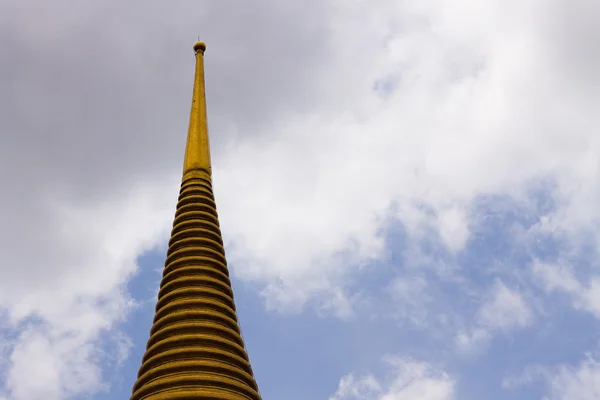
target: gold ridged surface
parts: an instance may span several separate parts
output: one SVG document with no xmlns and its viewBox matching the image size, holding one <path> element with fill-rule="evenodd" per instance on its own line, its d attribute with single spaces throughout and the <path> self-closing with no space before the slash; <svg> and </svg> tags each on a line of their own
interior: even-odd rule
<svg viewBox="0 0 600 400">
<path fill-rule="evenodd" d="M 212 188 L 202 62 L 205 45 L 199 41 L 194 47 L 197 60 L 192 107 L 182 182 L 154 318 L 147 346 L 133 391 L 131 400 L 182 400 L 201 399 L 224 400 L 261 400 L 239 327 Z"/>
</svg>

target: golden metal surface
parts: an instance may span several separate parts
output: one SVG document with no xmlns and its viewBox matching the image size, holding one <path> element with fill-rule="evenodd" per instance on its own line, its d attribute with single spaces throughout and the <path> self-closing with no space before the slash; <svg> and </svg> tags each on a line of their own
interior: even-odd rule
<svg viewBox="0 0 600 400">
<path fill-rule="evenodd" d="M 183 174 L 193 171 L 203 171 L 207 173 L 210 178 L 211 174 L 211 165 L 206 106 L 204 75 L 204 64 L 203 59 L 206 46 L 203 42 L 197 42 L 194 46 L 194 50 L 196 54 L 196 64 L 193 94 L 189 125 L 188 135 L 184 160 Z"/>
<path fill-rule="evenodd" d="M 196 53 L 196 70 L 192 105 L 181 187 L 156 307 L 156 311 L 147 346 L 130 400 L 183 400 L 200 399 L 223 400 L 261 400 L 239 327 L 212 188 L 210 158 L 207 126 L 203 63 L 204 43 L 198 42 L 193 46 Z"/>
</svg>

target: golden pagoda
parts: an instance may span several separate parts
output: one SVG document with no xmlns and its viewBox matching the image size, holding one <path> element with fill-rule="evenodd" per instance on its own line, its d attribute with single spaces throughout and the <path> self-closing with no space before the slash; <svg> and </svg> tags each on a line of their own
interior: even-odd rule
<svg viewBox="0 0 600 400">
<path fill-rule="evenodd" d="M 202 41 L 193 45 L 196 57 L 195 80 L 181 186 L 154 319 L 146 349 L 130 400 L 183 400 L 200 399 L 223 400 L 261 400 L 239 327 L 212 188 L 210 153 L 207 124 L 203 58 L 206 47 Z"/>
</svg>

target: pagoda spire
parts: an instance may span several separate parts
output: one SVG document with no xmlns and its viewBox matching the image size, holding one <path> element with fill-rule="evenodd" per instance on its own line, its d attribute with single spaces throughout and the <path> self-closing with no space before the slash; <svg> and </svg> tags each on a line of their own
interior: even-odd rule
<svg viewBox="0 0 600 400">
<path fill-rule="evenodd" d="M 147 345 L 130 400 L 261 400 L 239 327 L 212 188 L 210 154 L 207 125 L 203 59 L 206 46 L 202 41 L 194 45 L 196 56 L 195 80 L 181 187 L 154 318 Z"/>
<path fill-rule="evenodd" d="M 196 56 L 196 63 L 193 94 L 188 133 L 184 162 L 183 174 L 185 175 L 197 171 L 194 173 L 206 173 L 210 180 L 211 174 L 211 165 L 207 118 L 206 98 L 205 94 L 204 71 L 204 64 L 203 59 L 206 46 L 203 42 L 198 42 L 194 45 L 194 49 Z"/>
</svg>

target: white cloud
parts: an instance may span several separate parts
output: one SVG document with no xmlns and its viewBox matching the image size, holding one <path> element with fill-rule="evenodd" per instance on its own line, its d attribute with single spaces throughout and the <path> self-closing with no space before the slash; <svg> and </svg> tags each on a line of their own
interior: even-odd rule
<svg viewBox="0 0 600 400">
<path fill-rule="evenodd" d="M 11 366 L 7 379 L 7 388 L 11 393 L 11 397 L 17 399 L 33 399 L 38 398 L 61 399 L 69 398 L 80 393 L 95 392 L 104 388 L 102 381 L 98 350 L 86 335 L 59 335 L 34 328 L 25 330 L 20 335 L 11 356 Z"/>
<path fill-rule="evenodd" d="M 468 219 L 463 210 L 453 208 L 440 212 L 440 215 L 438 219 L 439 223 L 438 229 L 443 242 L 448 245 L 451 250 L 456 251 L 462 249 L 465 245 L 469 237 Z"/>
<path fill-rule="evenodd" d="M 12 330 L 14 338 L 7 351 L 8 363 L 4 382 L 11 400 L 24 400 L 44 398 L 51 400 L 62 400 L 85 393 L 93 393 L 108 388 L 103 379 L 102 367 L 121 364 L 127 357 L 131 344 L 118 331 L 108 335 L 104 335 L 123 319 L 135 304 L 123 290 L 122 286 L 136 269 L 135 260 L 140 252 L 153 246 L 156 238 L 166 238 L 166 222 L 172 218 L 172 207 L 162 201 L 171 198 L 162 188 L 152 191 L 146 187 L 143 191 L 132 190 L 126 198 L 118 200 L 119 207 L 112 204 L 96 205 L 92 210 L 74 205 L 54 210 L 61 222 L 60 230 L 55 233 L 62 238 L 56 243 L 66 252 L 46 261 L 44 253 L 32 252 L 22 256 L 30 262 L 23 265 L 22 271 L 12 275 L 8 285 L 2 285 L 0 300 L 8 309 L 6 329 Z M 103 340 L 115 346 L 115 350 L 105 355 L 100 346 Z M 49 271 L 37 269 L 39 265 L 48 267 Z"/>
<path fill-rule="evenodd" d="M 411 322 L 417 326 L 424 326 L 427 324 L 429 315 L 428 312 L 432 297 L 428 292 L 428 285 L 427 280 L 419 276 L 413 276 L 409 277 L 397 277 L 389 285 L 388 290 L 393 301 L 394 307 L 394 313 L 397 318 L 405 319 Z"/>
<path fill-rule="evenodd" d="M 239 277 L 266 281 L 281 291 L 271 290 L 266 293 L 294 293 L 294 305 L 339 288 L 339 281 L 322 278 L 350 271 L 353 266 L 384 255 L 378 231 L 387 218 L 399 218 L 414 239 L 433 230 L 453 253 L 461 250 L 470 238 L 469 218 L 471 203 L 479 195 L 494 194 L 524 200 L 533 181 L 551 178 L 558 182 L 549 194 L 559 199 L 559 210 L 548 216 L 560 231 L 578 232 L 599 216 L 593 205 L 598 196 L 593 172 L 600 158 L 600 147 L 590 127 L 598 125 L 598 118 L 591 111 L 588 92 L 572 90 L 565 63 L 555 63 L 555 49 L 547 46 L 546 24 L 562 18 L 555 9 L 536 1 L 487 3 L 471 12 L 471 1 L 380 2 L 335 3 L 340 12 L 330 17 L 332 47 L 322 75 L 314 76 L 314 85 L 323 85 L 327 94 L 315 100 L 318 110 L 280 122 L 277 136 L 261 141 L 239 139 L 217 162 L 217 190 L 225 234 L 237 244 L 230 256 L 251 261 L 234 271 Z M 382 98 L 372 85 L 383 81 L 396 88 Z M 338 252 L 350 252 L 352 257 L 339 262 Z M 580 202 L 586 205 L 586 218 L 581 218 Z M 246 165 L 252 165 L 253 173 L 249 177 Z M 289 303 L 277 300 L 283 308 Z M 361 24 L 352 23 L 360 17 Z"/>
<path fill-rule="evenodd" d="M 552 291 L 557 290 L 572 293 L 580 292 L 581 286 L 574 276 L 571 267 L 567 265 L 559 265 L 543 263 L 537 260 L 532 265 L 532 270 L 536 278 L 539 279 L 542 284 L 547 291 Z"/>
<path fill-rule="evenodd" d="M 389 356 L 384 359 L 387 370 L 385 376 L 380 378 L 372 375 L 358 376 L 349 373 L 340 380 L 337 391 L 329 400 L 407 400 L 411 399 L 434 400 L 454 400 L 455 381 L 445 372 L 435 368 L 429 364 L 408 358 L 396 356 Z"/>
<path fill-rule="evenodd" d="M 581 283 L 574 275 L 573 268 L 569 265 L 543 263 L 539 261 L 535 261 L 532 266 L 532 270 L 535 277 L 547 292 L 561 292 L 570 296 L 574 308 L 583 310 L 591 313 L 600 318 L 600 276 L 595 275 L 588 278 L 588 283 Z"/>
<path fill-rule="evenodd" d="M 502 381 L 502 387 L 506 389 L 514 389 L 522 386 L 531 384 L 537 381 L 545 379 L 550 379 L 552 372 L 550 368 L 539 365 L 533 365 L 527 367 L 518 375 L 505 377 Z"/>
<path fill-rule="evenodd" d="M 583 361 L 578 367 L 563 366 L 559 367 L 548 383 L 550 387 L 550 400 L 592 400 L 600 398 L 600 362 L 591 357 Z"/>
<path fill-rule="evenodd" d="M 524 328 L 530 325 L 533 320 L 533 313 L 521 294 L 516 290 L 508 288 L 502 281 L 497 280 L 490 289 L 487 297 L 479 309 L 476 317 L 474 326 L 470 329 L 459 333 L 455 339 L 457 347 L 462 351 L 472 351 L 479 350 L 491 340 L 495 332 L 507 332 Z"/>
<path fill-rule="evenodd" d="M 493 330 L 507 330 L 526 327 L 531 323 L 532 317 L 532 312 L 520 293 L 507 287 L 502 281 L 496 281 L 491 290 L 491 295 L 487 302 L 483 304 L 478 313 L 478 321 L 481 325 Z"/>
<path fill-rule="evenodd" d="M 468 330 L 465 330 L 458 333 L 455 338 L 455 343 L 459 351 L 467 353 L 477 352 L 487 345 L 492 338 L 492 335 L 490 331 L 479 327 L 475 327 Z"/>
<path fill-rule="evenodd" d="M 563 365 L 556 367 L 552 367 L 536 365 L 525 368 L 519 376 L 505 378 L 503 382 L 503 387 L 513 389 L 523 385 L 531 384 L 537 381 L 542 381 L 546 384 L 547 390 L 547 395 L 542 398 L 545 400 L 593 400 L 600 397 L 600 363 L 593 355 L 587 355 L 585 359 L 577 366 Z"/>
</svg>

